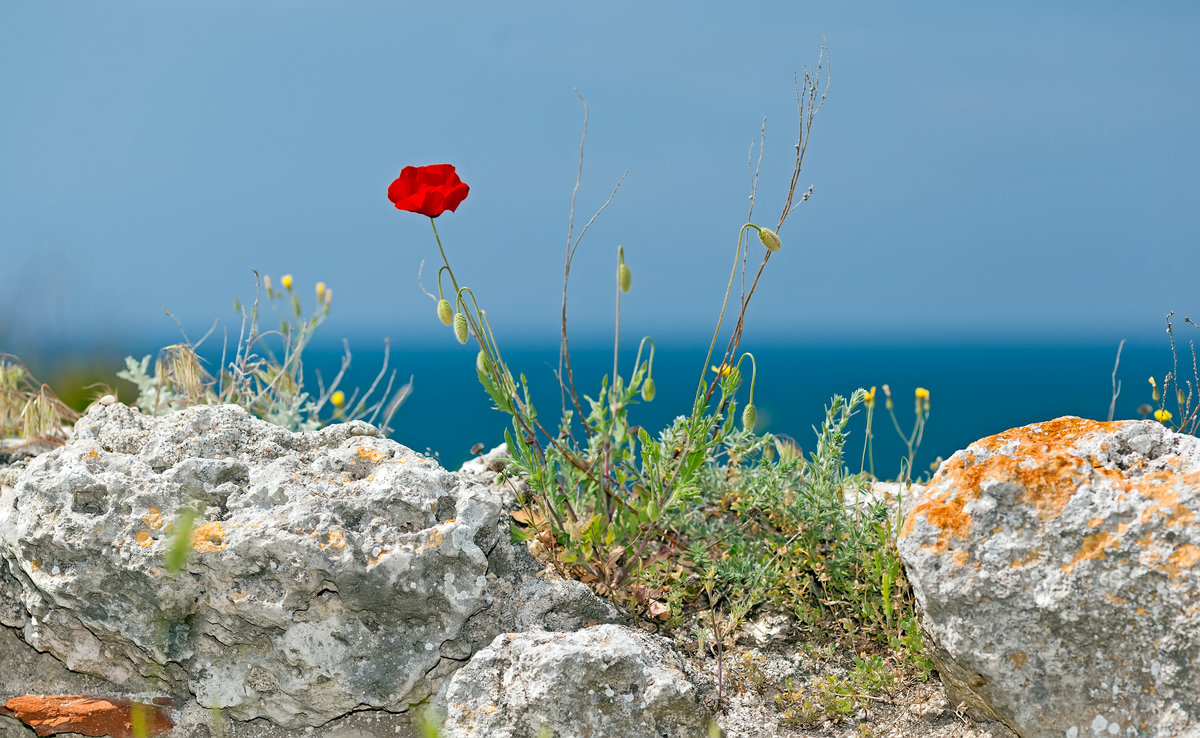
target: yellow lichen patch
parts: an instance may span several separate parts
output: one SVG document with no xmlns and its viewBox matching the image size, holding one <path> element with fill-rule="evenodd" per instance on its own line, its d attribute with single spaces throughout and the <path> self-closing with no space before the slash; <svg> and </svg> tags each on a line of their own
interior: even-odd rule
<svg viewBox="0 0 1200 738">
<path fill-rule="evenodd" d="M 142 530 L 136 535 L 135 540 L 139 546 L 145 547 L 150 545 L 153 543 L 153 539 L 149 532 L 145 530 Z"/>
<path fill-rule="evenodd" d="M 357 454 L 359 458 L 375 462 L 379 462 L 388 457 L 383 453 L 375 449 L 363 446 L 359 446 L 357 449 Z"/>
<path fill-rule="evenodd" d="M 430 532 L 426 541 L 426 545 L 433 548 L 439 547 L 442 543 L 444 539 L 443 533 L 440 530 L 434 529 Z"/>
<path fill-rule="evenodd" d="M 969 552 L 965 550 L 956 550 L 951 553 L 951 560 L 956 567 L 961 567 L 969 560 Z"/>
<path fill-rule="evenodd" d="M 331 530 L 328 535 L 328 544 L 336 550 L 341 550 L 345 548 L 347 544 L 344 534 L 339 530 Z"/>
<path fill-rule="evenodd" d="M 154 507 L 150 507 L 147 514 L 142 516 L 141 521 L 151 530 L 157 530 L 161 528 L 163 523 L 160 511 Z"/>
<path fill-rule="evenodd" d="M 201 525 L 192 530 L 190 540 L 191 548 L 198 553 L 216 553 L 221 551 L 225 548 L 224 533 L 219 522 L 212 521 Z"/>
<path fill-rule="evenodd" d="M 1062 565 L 1062 570 L 1067 573 L 1071 573 L 1078 563 L 1084 560 L 1104 558 L 1104 550 L 1117 542 L 1110 531 L 1102 531 L 1097 533 L 1084 537 L 1080 549 L 1071 562 Z"/>
<path fill-rule="evenodd" d="M 1027 654 L 1023 651 L 1019 651 L 1009 654 L 1008 658 L 1012 661 L 1014 667 L 1018 669 L 1023 668 L 1027 660 Z"/>
<path fill-rule="evenodd" d="M 39 572 L 41 569 L 42 563 L 40 559 L 34 559 L 30 561 L 30 571 L 34 573 Z"/>
<path fill-rule="evenodd" d="M 1168 557 L 1167 556 L 1165 568 L 1168 575 L 1173 579 L 1177 579 L 1182 575 L 1183 570 L 1190 569 L 1200 561 L 1200 548 L 1192 544 L 1184 544 Z"/>
</svg>

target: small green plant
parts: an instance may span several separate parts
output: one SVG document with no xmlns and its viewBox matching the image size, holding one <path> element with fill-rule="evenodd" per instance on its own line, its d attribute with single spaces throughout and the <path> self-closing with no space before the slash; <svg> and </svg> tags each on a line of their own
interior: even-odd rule
<svg viewBox="0 0 1200 738">
<path fill-rule="evenodd" d="M 368 390 L 360 395 L 357 389 L 348 399 L 338 386 L 350 363 L 351 355 L 347 344 L 341 368 L 327 388 L 318 373 L 318 391 L 314 396 L 305 390 L 303 355 L 315 331 L 329 313 L 333 292 L 321 282 L 316 283 L 316 308 L 305 316 L 300 296 L 293 290 L 293 276 L 285 274 L 281 281 L 283 290 L 274 289 L 269 276 L 264 276 L 248 311 L 237 301 L 234 308 L 241 313 L 242 325 L 232 358 L 228 362 L 223 348 L 219 374 L 215 378 L 205 370 L 197 350 L 208 336 L 195 343 L 188 340 L 161 349 L 150 374 L 150 356 L 125 359 L 126 367 L 116 375 L 134 384 L 138 391 L 136 406 L 150 414 L 159 415 L 199 404 L 236 403 L 268 422 L 297 431 L 313 431 L 328 421 L 368 420 L 387 432 L 393 415 L 411 390 L 411 382 L 393 392 L 395 372 L 387 376 L 388 346 L 385 342 L 384 366 Z M 260 329 L 260 300 L 263 288 L 268 302 L 280 319 L 279 330 Z M 385 375 L 389 378 L 378 400 L 371 400 Z"/>
</svg>

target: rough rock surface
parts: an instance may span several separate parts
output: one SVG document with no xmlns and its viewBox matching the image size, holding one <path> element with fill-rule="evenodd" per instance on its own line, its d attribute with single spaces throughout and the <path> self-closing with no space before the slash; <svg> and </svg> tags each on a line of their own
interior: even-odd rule
<svg viewBox="0 0 1200 738">
<path fill-rule="evenodd" d="M 1067 417 L 1015 429 L 981 440 L 950 458 L 931 482 L 905 522 L 898 545 L 935 651 L 935 660 L 952 700 L 965 700 L 975 710 L 999 718 L 1023 736 L 1176 736 L 1200 734 L 1200 604 L 1200 526 L 1200 439 L 1174 433 L 1152 421 L 1099 422 Z"/>
<path fill-rule="evenodd" d="M 24 641 L 59 658 L 69 667 L 133 689 L 156 683 L 165 693 L 185 695 L 238 721 L 264 717 L 284 726 L 317 725 L 361 707 L 402 710 L 436 690 L 445 676 L 496 635 L 504 617 L 489 627 L 470 628 L 467 621 L 490 606 L 487 555 L 500 541 L 498 499 L 487 488 L 463 480 L 363 423 L 335 425 L 313 434 L 294 434 L 253 418 L 236 406 L 199 407 L 156 419 L 120 404 L 96 406 L 77 424 L 72 442 L 32 460 L 0 498 L 0 602 L 10 601 L 15 581 L 21 608 L 0 607 L 5 623 L 22 626 Z M 189 556 L 176 577 L 166 562 L 185 506 L 199 511 L 187 543 Z"/>
<path fill-rule="evenodd" d="M 553 736 L 586 736 L 590 738 L 642 736 L 666 737 L 707 736 L 710 718 L 683 670 L 683 662 L 664 639 L 619 625 L 599 625 L 570 633 L 530 632 L 501 635 L 449 679 L 439 697 L 446 713 L 443 734 L 446 738 L 514 738 L 539 735 L 539 730 Z"/>
</svg>

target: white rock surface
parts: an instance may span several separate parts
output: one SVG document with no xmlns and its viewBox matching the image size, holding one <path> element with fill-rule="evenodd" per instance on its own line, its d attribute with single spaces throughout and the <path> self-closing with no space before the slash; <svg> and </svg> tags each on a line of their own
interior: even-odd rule
<svg viewBox="0 0 1200 738">
<path fill-rule="evenodd" d="M 235 406 L 198 407 L 161 418 L 147 417 L 123 405 L 94 405 L 66 446 L 34 458 L 0 497 L 0 602 L 17 586 L 20 608 L 3 608 L 3 622 L 22 627 L 25 641 L 62 659 L 69 668 L 122 684 L 158 681 L 167 692 L 192 695 L 201 707 L 218 707 L 233 721 L 264 717 L 285 726 L 317 725 L 361 707 L 403 710 L 437 689 L 445 676 L 498 632 L 494 626 L 471 626 L 467 621 L 489 606 L 488 555 L 501 538 L 497 495 L 480 485 L 467 482 L 363 423 L 332 426 L 312 434 L 295 434 L 260 421 Z M 199 509 L 184 570 L 172 578 L 164 562 L 185 505 Z"/>
<path fill-rule="evenodd" d="M 1200 736 L 1200 568 L 1200 438 L 1176 434 L 1151 420 L 1105 423 L 1068 417 L 1011 430 L 982 440 L 953 455 L 933 479 L 908 516 L 898 545 L 934 648 L 936 662 L 953 702 L 966 701 L 974 710 L 1001 719 L 1022 736 Z"/>
<path fill-rule="evenodd" d="M 450 678 L 438 698 L 445 713 L 443 738 L 520 738 L 545 734 L 553 736 L 689 738 L 708 735 L 709 717 L 683 670 L 683 663 L 666 640 L 621 625 L 600 625 L 569 633 L 529 632 L 502 635 Z"/>
</svg>

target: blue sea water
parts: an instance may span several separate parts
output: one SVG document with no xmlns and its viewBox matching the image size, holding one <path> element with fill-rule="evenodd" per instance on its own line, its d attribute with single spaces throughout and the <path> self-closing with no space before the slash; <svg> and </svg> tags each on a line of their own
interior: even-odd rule
<svg viewBox="0 0 1200 738">
<path fill-rule="evenodd" d="M 914 390 L 920 385 L 930 391 L 932 411 L 914 467 L 918 477 L 939 457 L 945 458 L 979 438 L 1032 422 L 1073 415 L 1103 420 L 1109 415 L 1116 342 L 1109 344 L 1023 344 L 981 345 L 938 343 L 885 346 L 805 345 L 754 347 L 758 368 L 755 396 L 759 429 L 791 438 L 807 452 L 814 446 L 815 434 L 831 396 L 888 383 L 894 396 L 897 420 L 906 434 L 913 427 Z M 390 365 L 398 370 L 398 384 L 413 378 L 413 392 L 393 418 L 393 438 L 415 449 L 435 453 L 450 468 L 469 458 L 474 443 L 490 448 L 501 442 L 508 417 L 494 410 L 474 375 L 475 350 L 449 342 L 438 346 L 398 347 L 391 352 Z M 630 421 L 655 433 L 690 408 L 708 346 L 659 344 L 652 369 L 658 391 L 654 401 L 630 408 Z M 1123 386 L 1113 414 L 1116 419 L 1139 418 L 1138 407 L 1150 401 L 1149 375 L 1161 377 L 1171 369 L 1171 351 L 1165 339 L 1161 343 L 1125 344 L 1117 377 Z M 557 344 L 504 350 L 509 367 L 528 376 L 543 425 L 554 427 L 562 406 L 554 371 L 559 363 Z M 595 396 L 602 377 L 612 372 L 612 347 L 572 344 L 572 362 L 578 394 Z M 874 424 L 876 475 L 888 479 L 898 474 L 905 447 L 882 406 L 882 390 Z M 382 348 L 358 344 L 342 387 L 368 386 L 381 366 Z M 327 379 L 339 365 L 341 346 L 324 346 L 306 352 L 306 370 L 319 369 Z M 856 471 L 861 463 L 866 415 L 860 412 L 851 423 L 846 455 L 847 465 Z M 620 373 L 629 376 L 634 350 L 621 352 Z M 748 380 L 738 398 L 744 403 Z"/>
<path fill-rule="evenodd" d="M 758 369 L 755 397 L 759 429 L 790 438 L 810 453 L 826 406 L 834 393 L 848 396 L 858 387 L 891 385 L 898 422 L 906 433 L 912 428 L 914 390 L 919 386 L 930 390 L 932 410 L 914 468 L 920 477 L 938 457 L 945 458 L 974 441 L 1009 428 L 1066 415 L 1107 419 L 1112 395 L 1112 373 L 1118 342 L 1040 343 L 978 343 L 942 341 L 884 345 L 825 343 L 742 347 L 754 350 Z M 413 391 L 392 420 L 393 438 L 411 448 L 436 454 L 444 465 L 453 469 L 470 457 L 475 443 L 490 448 L 501 443 L 510 420 L 492 407 L 475 376 L 475 350 L 448 337 L 439 343 L 393 346 L 389 359 L 399 385 L 413 379 Z M 658 343 L 653 368 L 657 397 L 630 409 L 630 422 L 656 433 L 690 408 L 702 369 L 708 380 L 713 376 L 703 365 L 708 343 Z M 1138 406 L 1150 402 L 1149 376 L 1161 377 L 1173 368 L 1170 347 L 1166 337 L 1125 344 L 1117 378 L 1122 387 L 1114 412 L 1115 419 L 1139 418 Z M 544 427 L 556 427 L 562 404 L 554 371 L 559 363 L 557 343 L 505 348 L 505 358 L 514 372 L 527 375 Z M 579 395 L 596 395 L 601 378 L 612 371 L 612 344 L 572 342 L 573 370 Z M 896 477 L 905 448 L 883 408 L 881 389 L 874 424 L 874 468 L 880 478 Z M 353 360 L 340 385 L 349 397 L 354 387 L 367 388 L 374 380 L 384 359 L 382 342 L 352 341 Z M 317 371 L 328 383 L 340 366 L 343 350 L 339 342 L 312 343 L 303 355 L 307 385 L 315 392 Z M 862 462 L 865 413 L 861 412 L 852 420 L 846 450 L 846 464 L 856 472 Z M 120 355 L 153 353 L 164 343 L 142 342 L 141 350 L 125 350 L 99 360 L 114 373 L 123 366 Z M 629 376 L 636 345 L 621 351 L 620 372 Z M 32 367 L 54 365 L 54 351 L 39 357 L 26 357 Z M 115 382 L 124 400 L 133 399 L 133 388 L 125 381 Z M 1180 351 L 1180 369 L 1191 376 L 1191 356 Z M 205 351 L 211 372 L 221 356 Z M 749 376 L 738 398 L 745 402 Z"/>
</svg>

